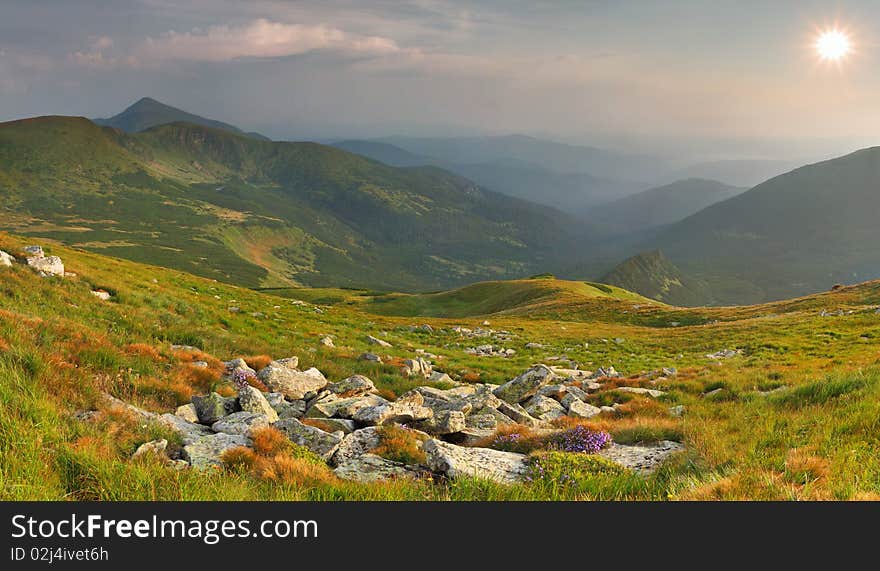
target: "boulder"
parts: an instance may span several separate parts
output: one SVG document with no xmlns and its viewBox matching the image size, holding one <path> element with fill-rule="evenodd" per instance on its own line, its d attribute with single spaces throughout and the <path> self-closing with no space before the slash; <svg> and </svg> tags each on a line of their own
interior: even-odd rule
<svg viewBox="0 0 880 571">
<path fill-rule="evenodd" d="M 541 427 L 544 423 L 540 420 L 533 417 L 519 404 L 510 404 L 503 401 L 497 410 L 509 418 L 516 423 L 524 425 L 533 428 Z"/>
<path fill-rule="evenodd" d="M 24 247 L 24 251 L 27 255 L 40 258 L 44 257 L 45 255 L 42 247 L 38 245 L 29 245 Z"/>
<path fill-rule="evenodd" d="M 225 362 L 226 370 L 224 377 L 231 380 L 237 371 L 241 371 L 245 372 L 245 376 L 256 376 L 256 371 L 249 366 L 247 364 L 243 359 L 239 358 Z"/>
<path fill-rule="evenodd" d="M 310 424 L 317 424 L 317 427 L 327 432 L 341 432 L 345 434 L 351 434 L 357 427 L 354 421 L 348 419 L 334 418 L 314 418 L 310 420 Z"/>
<path fill-rule="evenodd" d="M 327 388 L 333 393 L 350 397 L 357 396 L 375 391 L 376 388 L 373 382 L 365 376 L 356 374 L 335 383 L 331 383 Z"/>
<path fill-rule="evenodd" d="M 614 444 L 597 452 L 603 457 L 642 474 L 651 473 L 670 456 L 685 449 L 683 444 L 672 441 L 661 441 L 653 444 L 628 445 Z"/>
<path fill-rule="evenodd" d="M 442 411 L 433 415 L 430 419 L 416 423 L 415 427 L 420 430 L 430 434 L 439 435 L 444 435 L 459 432 L 466 428 L 466 421 L 465 414 L 460 411 L 450 410 L 452 411 Z"/>
<path fill-rule="evenodd" d="M 193 423 L 199 423 L 198 415 L 196 411 L 195 407 L 192 403 L 188 403 L 188 404 L 177 407 L 175 415 L 183 419 L 188 422 Z"/>
<path fill-rule="evenodd" d="M 568 404 L 567 410 L 569 416 L 588 419 L 598 415 L 602 412 L 600 408 L 594 406 L 577 399 L 573 399 Z"/>
<path fill-rule="evenodd" d="M 65 273 L 64 266 L 61 259 L 58 256 L 38 257 L 31 256 L 26 258 L 27 265 L 31 267 L 44 277 L 51 276 L 58 276 L 63 277 Z"/>
<path fill-rule="evenodd" d="M 111 294 L 109 292 L 102 290 L 94 290 L 90 293 L 101 301 L 107 301 L 111 298 Z"/>
<path fill-rule="evenodd" d="M 333 456 L 331 463 L 336 466 L 341 465 L 378 447 L 381 443 L 381 439 L 377 427 L 368 427 L 362 429 L 356 430 L 344 437 Z"/>
<path fill-rule="evenodd" d="M 247 412 L 265 415 L 269 424 L 279 420 L 279 415 L 266 399 L 262 392 L 254 387 L 247 385 L 238 389 L 238 394 L 239 406 L 243 412 Z"/>
<path fill-rule="evenodd" d="M 551 369 L 544 365 L 537 365 L 510 381 L 502 385 L 494 390 L 494 395 L 500 399 L 505 401 L 511 404 L 520 403 L 532 396 L 536 394 L 539 389 L 554 380 L 555 376 Z"/>
<path fill-rule="evenodd" d="M 635 387 L 618 387 L 616 390 L 620 392 L 625 392 L 633 394 L 644 395 L 649 396 L 653 398 L 657 398 L 666 394 L 665 392 L 659 390 L 643 388 Z"/>
<path fill-rule="evenodd" d="M 221 433 L 244 435 L 248 435 L 255 429 L 269 426 L 270 423 L 268 418 L 265 414 L 246 411 L 239 411 L 226 416 L 212 425 L 211 428 L 214 432 Z"/>
<path fill-rule="evenodd" d="M 212 434 L 211 428 L 188 421 L 174 414 L 166 413 L 158 417 L 157 421 L 161 424 L 169 428 L 178 434 L 184 444 L 191 444 L 203 437 Z"/>
<path fill-rule="evenodd" d="M 319 344 L 325 347 L 332 348 L 336 347 L 335 346 L 333 340 L 330 336 L 324 336 L 319 340 Z"/>
<path fill-rule="evenodd" d="M 303 400 L 290 401 L 292 402 L 284 401 L 272 407 L 277 412 L 279 419 L 292 418 L 302 418 L 306 412 L 307 402 Z"/>
<path fill-rule="evenodd" d="M 294 418 L 288 418 L 276 422 L 273 426 L 284 433 L 291 441 L 310 450 L 319 455 L 326 460 L 330 459 L 336 451 L 343 439 L 335 433 L 329 433 L 314 427 L 306 425 Z"/>
<path fill-rule="evenodd" d="M 448 374 L 440 371 L 432 371 L 427 380 L 433 383 L 442 383 L 453 384 L 456 382 Z"/>
<path fill-rule="evenodd" d="M 386 404 L 389 401 L 377 395 L 369 394 L 363 396 L 340 399 L 332 396 L 322 399 L 313 402 L 308 409 L 305 416 L 312 418 L 329 418 L 334 417 L 352 419 L 358 411 L 364 408 Z"/>
<path fill-rule="evenodd" d="M 141 444 L 137 449 L 132 456 L 133 459 L 146 455 L 159 455 L 164 456 L 168 443 L 168 441 L 164 439 L 158 439 Z"/>
<path fill-rule="evenodd" d="M 222 466 L 222 454 L 228 450 L 238 447 L 247 446 L 248 440 L 247 436 L 219 433 L 204 436 L 192 443 L 184 446 L 183 455 L 194 469 L 202 470 Z"/>
<path fill-rule="evenodd" d="M 406 376 L 413 377 L 418 377 L 427 379 L 432 373 L 432 368 L 431 364 L 421 357 L 418 357 L 414 359 L 405 359 L 404 364 L 403 372 Z"/>
<path fill-rule="evenodd" d="M 446 436 L 445 438 L 451 442 L 458 445 L 468 447 L 475 446 L 481 442 L 495 435 L 495 429 L 486 429 L 466 427 L 464 430 Z"/>
<path fill-rule="evenodd" d="M 371 344 L 377 345 L 382 347 L 389 348 L 393 346 L 391 344 L 381 339 L 375 337 L 371 335 L 367 335 L 367 341 Z"/>
<path fill-rule="evenodd" d="M 323 374 L 314 367 L 305 371 L 299 371 L 292 366 L 287 366 L 292 360 L 284 360 L 288 363 L 281 361 L 272 361 L 258 373 L 257 378 L 273 391 L 279 392 L 289 399 L 294 400 L 302 399 L 307 393 L 323 389 L 328 383 Z"/>
<path fill-rule="evenodd" d="M 335 475 L 343 479 L 364 483 L 368 483 L 400 478 L 412 478 L 417 473 L 401 463 L 392 461 L 373 454 L 367 453 L 350 459 L 336 467 L 333 471 Z"/>
<path fill-rule="evenodd" d="M 191 400 L 195 408 L 199 421 L 204 424 L 210 425 L 214 423 L 237 410 L 237 399 L 224 397 L 213 391 L 210 395 L 204 396 L 193 396 Z"/>
<path fill-rule="evenodd" d="M 565 416 L 566 412 L 565 408 L 558 402 L 551 398 L 540 395 L 535 395 L 525 406 L 525 410 L 532 416 L 540 420 L 549 421 Z"/>
<path fill-rule="evenodd" d="M 360 355 L 359 360 L 363 360 L 370 361 L 382 364 L 382 360 L 380 356 L 372 353 L 364 353 Z"/>
<path fill-rule="evenodd" d="M 428 466 L 434 471 L 443 474 L 452 479 L 467 476 L 495 481 L 501 483 L 515 483 L 523 480 L 528 470 L 527 455 L 482 448 L 471 448 L 461 447 L 434 439 L 430 439 L 423 444 L 423 449 L 426 454 Z"/>
<path fill-rule="evenodd" d="M 13 256 L 1 250 L 0 251 L 0 267 L 9 267 L 13 266 L 16 260 Z"/>
<path fill-rule="evenodd" d="M 379 425 L 389 423 L 407 423 L 422 420 L 427 420 L 433 416 L 433 411 L 429 408 L 424 406 L 424 398 L 418 392 L 411 392 L 392 402 L 362 408 L 354 414 L 353 419 L 357 422 L 368 425 Z"/>
</svg>

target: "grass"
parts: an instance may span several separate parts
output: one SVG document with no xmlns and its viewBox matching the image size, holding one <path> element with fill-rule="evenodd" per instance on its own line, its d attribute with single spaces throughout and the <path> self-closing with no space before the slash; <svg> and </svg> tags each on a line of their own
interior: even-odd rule
<svg viewBox="0 0 880 571">
<path fill-rule="evenodd" d="M 400 500 L 758 499 L 775 500 L 874 498 L 880 491 L 880 367 L 872 332 L 880 331 L 873 308 L 880 300 L 878 283 L 765 306 L 684 310 L 655 304 L 634 311 L 635 302 L 564 289 L 484 316 L 476 305 L 458 318 L 378 314 L 373 296 L 357 290 L 298 290 L 304 303 L 187 274 L 42 242 L 50 254 L 59 254 L 78 278 L 42 279 L 23 266 L 0 269 L 0 499 L 127 500 Z M 221 360 L 241 356 L 258 368 L 270 359 L 298 355 L 302 367 L 318 366 L 332 382 L 356 373 L 370 377 L 385 394 L 401 394 L 419 383 L 400 373 L 401 360 L 413 357 L 417 348 L 438 355 L 434 365 L 461 382 L 504 382 L 536 362 L 560 355 L 586 369 L 612 365 L 627 376 L 592 397 L 595 403 L 620 404 L 616 413 L 560 425 L 608 431 L 619 444 L 676 439 L 688 449 L 649 478 L 611 470 L 577 456 L 546 456 L 547 440 L 526 433 L 520 452 L 542 456 L 555 477 L 545 482 L 506 486 L 475 480 L 399 482 L 366 485 L 346 482 L 271 435 L 263 437 L 253 458 L 242 452 L 225 468 L 203 473 L 173 470 L 152 459 L 128 460 L 140 443 L 162 437 L 179 447 L 174 436 L 101 403 L 103 391 L 158 413 L 170 411 L 194 394 L 231 390 L 220 378 Z M 503 343 L 518 350 L 512 358 L 482 358 L 466 354 L 465 349 L 485 341 L 452 332 L 451 325 L 507 330 L 514 337 Z M 418 462 L 418 446 L 391 430 L 379 451 L 386 457 Z M 661 400 L 621 393 L 612 389 L 627 384 L 666 391 Z M 674 365 L 679 374 L 652 384 L 637 373 Z M 0 249 L 15 252 L 31 240 L 0 234 Z M 743 349 L 742 356 L 716 361 L 705 356 L 723 348 Z M 93 283 L 114 291 L 113 301 L 103 302 L 89 294 Z M 380 352 L 384 365 L 357 359 L 363 351 Z M 368 345 L 366 333 L 384 337 L 393 348 Z M 664 324 L 683 315 L 697 324 L 672 328 Z M 308 301 L 332 296 L 342 302 L 317 306 Z M 196 345 L 198 352 L 171 350 L 171 344 Z M 842 316 L 820 317 L 825 309 L 846 309 Z M 333 335 L 336 348 L 318 344 L 323 335 Z M 672 405 L 683 405 L 684 416 L 671 416 Z M 528 341 L 541 341 L 543 349 L 524 349 Z M 195 360 L 208 361 L 207 370 L 191 366 Z M 529 282 L 557 287 L 549 278 Z M 429 322 L 434 333 L 412 327 Z M 703 396 L 716 388 L 724 398 Z M 576 483 L 558 483 L 564 473 Z M 569 302 L 570 312 L 556 319 Z"/>
</svg>

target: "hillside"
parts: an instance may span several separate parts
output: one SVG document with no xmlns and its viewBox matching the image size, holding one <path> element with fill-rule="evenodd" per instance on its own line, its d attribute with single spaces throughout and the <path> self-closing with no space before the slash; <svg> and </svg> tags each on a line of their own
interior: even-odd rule
<svg viewBox="0 0 880 571">
<path fill-rule="evenodd" d="M 285 299 L 169 270 L 42 242 L 49 255 L 61 256 L 70 274 L 46 279 L 21 263 L 0 270 L 0 500 L 598 500 L 875 499 L 878 470 L 876 419 L 880 416 L 880 374 L 875 363 L 880 281 L 788 302 L 747 308 L 680 309 L 646 301 L 618 289 L 541 279 L 489 285 L 500 291 L 556 291 L 538 298 L 516 294 L 498 303 L 490 317 L 397 317 L 365 313 L 378 294 L 352 291 L 334 305 L 300 300 L 332 297 L 336 292 L 302 289 L 297 299 Z M 552 430 L 606 431 L 615 449 L 650 450 L 673 445 L 678 452 L 652 472 L 635 471 L 580 452 L 546 450 L 556 442 L 519 424 L 484 430 L 484 446 L 506 451 L 515 439 L 533 468 L 537 461 L 548 473 L 510 484 L 459 476 L 360 483 L 344 478 L 315 453 L 317 443 L 292 444 L 282 433 L 263 432 L 251 450 L 223 456 L 214 470 L 200 470 L 177 456 L 189 446 L 181 433 L 151 420 L 212 391 L 231 397 L 236 390 L 224 375 L 224 360 L 242 357 L 261 374 L 272 358 L 299 356 L 299 368 L 317 367 L 333 384 L 356 374 L 370 378 L 383 398 L 398 399 L 415 386 L 429 394 L 457 394 L 505 383 L 538 363 L 589 371 L 612 366 L 623 374 L 582 383 L 590 406 L 608 407 L 589 419 L 561 418 L 548 424 Z M 424 461 L 417 443 L 392 426 L 381 429 L 374 455 L 403 464 Z M 430 381 L 405 374 L 405 359 L 424 358 L 452 380 Z M 17 255 L 34 240 L 0 234 L 0 249 Z M 131 458 L 142 444 L 166 439 L 164 453 Z M 343 420 L 300 416 L 303 425 L 319 431 Z M 481 356 L 472 349 L 487 343 L 506 348 L 505 356 Z M 382 362 L 357 358 L 366 351 L 378 355 Z M 375 345 L 366 335 L 376 335 L 390 346 Z M 98 289 L 109 295 L 105 301 L 91 293 Z M 452 393 L 441 392 L 457 383 L 464 384 Z"/>
<path fill-rule="evenodd" d="M 562 213 L 481 189 L 469 181 L 436 168 L 395 169 L 334 148 L 311 143 L 276 143 L 259 141 L 225 131 L 183 123 L 163 125 L 133 135 L 98 126 L 82 118 L 46 117 L 0 124 L 0 193 L 6 210 L 0 228 L 46 237 L 108 254 L 161 265 L 251 287 L 299 284 L 371 287 L 400 290 L 445 287 L 481 279 L 517 276 L 543 270 L 566 254 L 573 226 Z"/>
<path fill-rule="evenodd" d="M 705 284 L 686 278 L 659 250 L 636 255 L 624 261 L 601 279 L 601 282 L 639 293 L 645 297 L 676 306 L 698 306 L 712 302 L 711 294 Z"/>
<path fill-rule="evenodd" d="M 728 159 L 698 163 L 670 173 L 667 178 L 674 179 L 699 178 L 719 181 L 737 187 L 750 188 L 774 177 L 793 170 L 802 164 L 790 161 L 746 159 Z"/>
<path fill-rule="evenodd" d="M 682 270 L 707 281 L 719 303 L 750 303 L 784 298 L 828 289 L 836 283 L 853 283 L 880 277 L 880 232 L 876 217 L 880 207 L 880 148 L 870 148 L 839 158 L 803 167 L 772 179 L 738 196 L 712 206 L 668 228 L 655 242 Z"/>
<path fill-rule="evenodd" d="M 266 137 L 254 132 L 247 133 L 235 126 L 219 121 L 205 118 L 168 105 L 148 97 L 144 97 L 113 117 L 92 119 L 97 125 L 113 127 L 129 133 L 135 133 L 161 125 L 178 122 L 185 122 L 207 127 L 224 130 L 262 140 L 270 140 Z"/>
<path fill-rule="evenodd" d="M 390 166 L 399 167 L 410 167 L 432 165 L 437 163 L 436 159 L 415 154 L 394 145 L 377 141 L 359 140 L 346 140 L 333 143 L 332 146 L 356 154 L 370 158 Z"/>
<path fill-rule="evenodd" d="M 591 210 L 591 222 L 601 231 L 613 234 L 624 234 L 674 223 L 700 211 L 709 206 L 742 193 L 747 189 L 733 187 L 713 180 L 699 179 L 687 179 L 625 197 L 597 207 Z"/>
</svg>

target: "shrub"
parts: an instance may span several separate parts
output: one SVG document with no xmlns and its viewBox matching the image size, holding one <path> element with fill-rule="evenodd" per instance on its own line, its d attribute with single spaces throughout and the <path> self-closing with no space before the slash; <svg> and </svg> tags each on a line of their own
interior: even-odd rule
<svg viewBox="0 0 880 571">
<path fill-rule="evenodd" d="M 425 464 L 427 460 L 425 454 L 421 448 L 421 439 L 412 431 L 400 425 L 386 425 L 380 427 L 377 431 L 380 437 L 380 444 L 370 452 L 386 459 L 407 464 Z"/>
<path fill-rule="evenodd" d="M 246 364 L 250 367 L 256 371 L 258 371 L 266 367 L 273 359 L 268 355 L 256 355 L 254 356 L 247 356 L 243 358 Z"/>
</svg>

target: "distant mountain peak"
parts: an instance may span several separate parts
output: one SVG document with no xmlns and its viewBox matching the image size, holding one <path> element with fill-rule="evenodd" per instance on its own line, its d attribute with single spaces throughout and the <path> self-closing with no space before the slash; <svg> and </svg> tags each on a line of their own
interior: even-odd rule
<svg viewBox="0 0 880 571">
<path fill-rule="evenodd" d="M 603 277 L 600 281 L 605 284 L 612 285 L 633 291 L 649 298 L 673 305 L 690 306 L 707 304 L 710 299 L 709 291 L 704 285 L 686 278 L 679 269 L 660 250 L 656 249 L 638 254 L 624 261 Z"/>
</svg>

